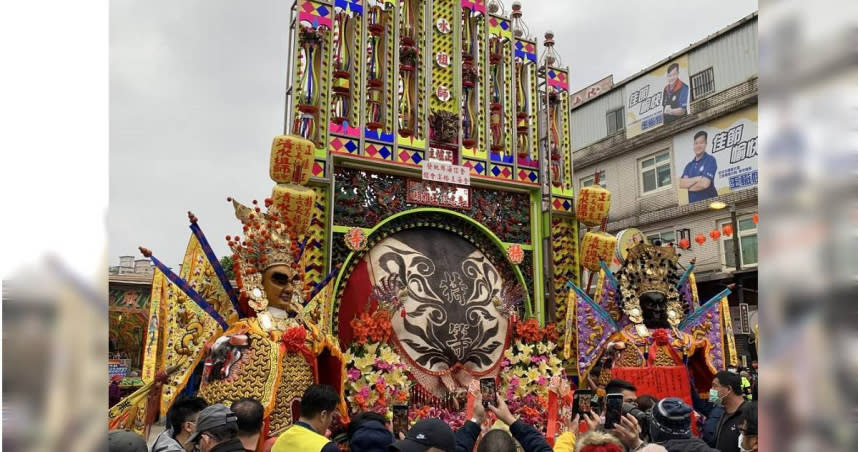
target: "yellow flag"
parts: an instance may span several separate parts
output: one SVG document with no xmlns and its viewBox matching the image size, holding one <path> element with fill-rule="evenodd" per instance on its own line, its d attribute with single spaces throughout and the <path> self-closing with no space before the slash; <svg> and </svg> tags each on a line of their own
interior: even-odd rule
<svg viewBox="0 0 858 452">
<path fill-rule="evenodd" d="M 737 366 L 738 361 L 732 324 L 729 306 L 727 297 L 726 296 L 721 299 L 721 310 L 724 328 L 723 335 L 726 340 L 726 344 L 728 349 L 729 361 L 729 366 Z"/>
<path fill-rule="evenodd" d="M 180 276 L 184 280 L 212 306 L 228 325 L 238 320 L 238 314 L 227 292 L 203 246 L 196 234 L 191 234 L 183 261 Z M 193 225 L 192 229 L 200 230 Z"/>
<path fill-rule="evenodd" d="M 156 269 L 154 274 L 150 299 L 150 305 L 149 320 L 147 330 L 145 337 L 142 369 L 141 376 L 144 382 L 151 382 L 154 378 L 158 362 L 160 362 L 162 348 L 163 312 L 165 297 L 164 291 L 166 278 L 160 270 Z"/>
<path fill-rule="evenodd" d="M 145 428 L 144 423 L 145 410 L 148 396 L 155 381 L 149 381 L 136 391 L 119 402 L 109 409 L 108 418 L 108 430 L 121 429 L 127 429 L 132 430 L 143 436 Z"/>
</svg>

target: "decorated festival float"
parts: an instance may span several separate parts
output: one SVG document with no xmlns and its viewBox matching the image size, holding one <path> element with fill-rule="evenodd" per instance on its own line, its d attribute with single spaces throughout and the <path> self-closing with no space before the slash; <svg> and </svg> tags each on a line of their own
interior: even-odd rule
<svg viewBox="0 0 858 452">
<path fill-rule="evenodd" d="M 681 270 L 671 249 L 644 245 L 621 247 L 605 233 L 587 232 L 579 252 L 579 219 L 587 226 L 604 225 L 610 194 L 590 192 L 576 204 L 572 186 L 567 69 L 562 69 L 551 32 L 546 32 L 542 57 L 515 1 L 508 17 L 501 1 L 403 0 L 391 4 L 365 0 L 298 1 L 293 8 L 286 134 L 275 138 L 270 153 L 270 178 L 276 183 L 269 198 L 248 205 L 229 199 L 243 230 L 226 238 L 233 253 L 235 284 L 231 283 L 193 214 L 189 214 L 192 235 L 178 275 L 145 249 L 140 249 L 155 265 L 142 376 L 146 386 L 110 410 L 110 427 L 129 426 L 143 432 L 184 391 L 196 391 L 211 404 L 255 396 L 266 408 L 265 434 L 275 436 L 297 419 L 300 395 L 312 383 L 330 384 L 343 394 L 342 419 L 368 409 L 387 413 L 394 404 L 408 404 L 410 418 L 440 417 L 456 428 L 473 402 L 467 390 L 475 379 L 494 378 L 513 411 L 553 439 L 570 402 L 572 388 L 597 385 L 614 371 L 635 380 L 634 368 L 656 366 L 690 371 L 700 389 L 725 365 L 724 342 L 729 315 L 718 300 L 699 306 L 690 269 Z M 599 276 L 594 300 L 581 287 L 581 263 Z"/>
</svg>

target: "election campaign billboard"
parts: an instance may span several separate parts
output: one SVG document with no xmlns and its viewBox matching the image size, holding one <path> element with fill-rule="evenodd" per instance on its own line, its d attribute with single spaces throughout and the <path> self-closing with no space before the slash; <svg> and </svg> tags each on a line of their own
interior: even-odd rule
<svg viewBox="0 0 858 452">
<path fill-rule="evenodd" d="M 626 127 L 626 137 L 630 138 L 673 122 L 682 118 L 688 113 L 688 107 L 690 100 L 690 92 L 687 55 L 676 58 L 642 76 L 627 83 L 625 89 Z"/>
<path fill-rule="evenodd" d="M 754 106 L 717 119 L 701 126 L 695 127 L 675 136 L 673 140 L 675 174 L 679 175 L 678 196 L 679 205 L 711 199 L 721 195 L 756 186 L 758 182 L 757 107 Z"/>
</svg>

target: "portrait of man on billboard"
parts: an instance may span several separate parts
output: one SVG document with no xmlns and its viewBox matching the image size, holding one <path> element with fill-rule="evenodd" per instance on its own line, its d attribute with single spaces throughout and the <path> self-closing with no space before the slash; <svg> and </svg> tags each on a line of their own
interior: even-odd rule
<svg viewBox="0 0 858 452">
<path fill-rule="evenodd" d="M 679 76 L 679 63 L 673 63 L 668 66 L 667 74 L 667 84 L 664 89 L 662 99 L 664 124 L 667 125 L 679 119 L 687 113 L 687 109 L 689 93 L 689 86 L 681 80 Z"/>
<path fill-rule="evenodd" d="M 694 134 L 693 143 L 694 158 L 686 164 L 679 183 L 679 189 L 688 189 L 689 203 L 691 203 L 715 197 L 718 195 L 717 191 L 714 186 L 714 180 L 717 169 L 717 161 L 714 156 L 706 152 L 708 137 L 707 132 L 701 130 Z"/>
</svg>

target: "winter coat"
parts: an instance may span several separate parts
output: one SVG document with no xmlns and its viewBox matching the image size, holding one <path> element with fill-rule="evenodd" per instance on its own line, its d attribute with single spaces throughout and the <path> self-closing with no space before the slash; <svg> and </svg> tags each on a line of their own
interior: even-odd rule
<svg viewBox="0 0 858 452">
<path fill-rule="evenodd" d="M 509 428 L 510 434 L 522 447 L 525 452 L 553 452 L 550 446 L 543 435 L 533 427 L 520 420 L 516 420 Z M 473 450 L 481 430 L 479 425 L 471 421 L 467 421 L 455 434 L 456 440 L 456 448 L 457 452 L 470 452 Z"/>
<path fill-rule="evenodd" d="M 381 423 L 377 421 L 367 421 L 360 424 L 353 434 L 349 442 L 350 452 L 387 452 L 388 448 L 394 441 L 393 434 Z"/>
<path fill-rule="evenodd" d="M 689 438 L 687 439 L 675 439 L 666 441 L 660 444 L 666 448 L 668 452 L 718 452 L 717 450 L 710 447 L 702 440 L 698 438 Z"/>
</svg>

